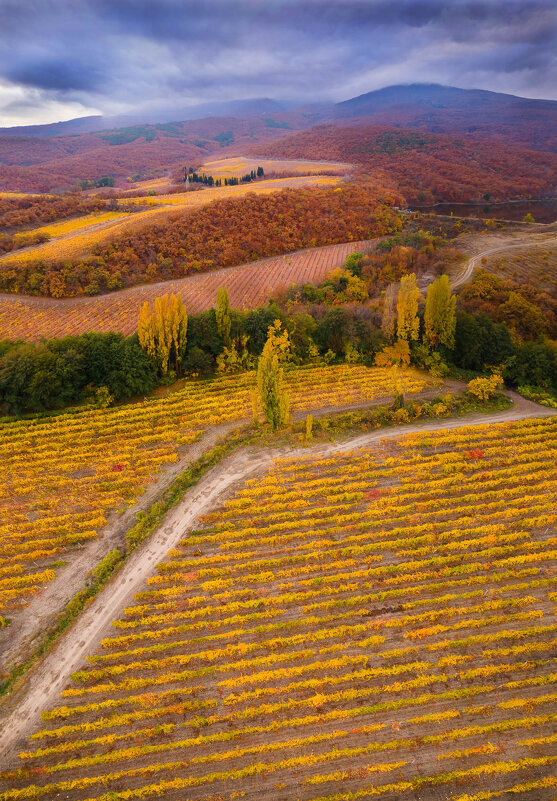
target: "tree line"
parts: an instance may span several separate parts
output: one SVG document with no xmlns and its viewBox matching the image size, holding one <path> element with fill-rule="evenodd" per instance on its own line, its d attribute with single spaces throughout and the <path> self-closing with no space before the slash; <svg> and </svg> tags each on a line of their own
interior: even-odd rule
<svg viewBox="0 0 557 801">
<path fill-rule="evenodd" d="M 256 368 L 269 338 L 269 331 L 274 328 L 273 353 L 268 350 L 264 361 L 274 375 L 278 369 L 273 356 L 288 350 L 288 364 L 358 362 L 371 366 L 382 353 L 387 361 L 407 360 L 438 375 L 445 375 L 454 367 L 474 373 L 488 372 L 498 368 L 513 385 L 529 385 L 557 393 L 557 347 L 547 339 L 518 340 L 506 323 L 494 321 L 483 311 L 470 312 L 460 309 L 445 274 L 436 278 L 429 286 L 423 303 L 414 273 L 404 275 L 399 282 L 388 284 L 380 304 L 375 306 L 354 302 L 338 305 L 308 304 L 284 309 L 272 300 L 267 306 L 248 311 L 231 309 L 225 287 L 219 290 L 214 308 L 198 314 L 188 315 L 179 296 L 165 296 L 141 307 L 137 334 L 127 338 L 117 333 L 91 333 L 36 343 L 0 341 L 0 406 L 8 413 L 49 410 L 87 401 L 98 406 L 147 394 L 160 382 L 170 383 L 179 375 L 206 377 Z M 364 256 L 354 253 L 346 260 L 345 271 L 357 280 Z M 285 333 L 289 347 L 280 344 Z"/>
<path fill-rule="evenodd" d="M 233 186 L 252 182 L 260 178 L 264 177 L 264 170 L 262 166 L 258 166 L 256 170 L 253 170 L 239 177 L 235 176 L 222 178 L 216 178 L 209 174 L 204 173 L 199 173 L 190 168 L 184 167 L 183 183 L 189 182 L 202 184 L 210 187 Z"/>
</svg>

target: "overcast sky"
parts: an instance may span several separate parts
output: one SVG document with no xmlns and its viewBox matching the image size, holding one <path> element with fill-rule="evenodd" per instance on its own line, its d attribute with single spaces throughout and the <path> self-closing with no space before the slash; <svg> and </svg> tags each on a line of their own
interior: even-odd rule
<svg viewBox="0 0 557 801">
<path fill-rule="evenodd" d="M 0 126 L 51 122 L 94 113 L 113 114 L 129 112 L 164 100 L 184 106 L 207 101 L 267 97 L 301 102 L 338 101 L 395 83 L 434 82 L 468 88 L 473 87 L 557 100 L 557 0 L 232 0 L 0 0 Z"/>
</svg>

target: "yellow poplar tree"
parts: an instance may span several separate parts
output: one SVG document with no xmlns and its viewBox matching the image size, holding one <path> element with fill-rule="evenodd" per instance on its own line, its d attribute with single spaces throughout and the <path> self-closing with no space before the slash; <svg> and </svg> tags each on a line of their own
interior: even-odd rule
<svg viewBox="0 0 557 801">
<path fill-rule="evenodd" d="M 274 431 L 288 423 L 289 411 L 289 399 L 287 394 L 280 359 L 291 349 L 287 331 L 282 332 L 280 321 L 276 320 L 273 325 L 269 327 L 268 337 L 258 362 L 257 375 L 257 384 L 261 408 L 266 419 Z"/>
<path fill-rule="evenodd" d="M 447 275 L 441 275 L 430 284 L 427 291 L 425 309 L 425 340 L 434 348 L 441 344 L 449 348 L 454 347 L 454 336 L 456 324 L 456 316 L 455 312 L 456 298 L 451 292 L 449 279 Z"/>
<path fill-rule="evenodd" d="M 397 330 L 398 340 L 417 340 L 419 333 L 418 303 L 420 292 L 416 282 L 416 275 L 412 273 L 404 276 L 401 280 L 397 300 Z"/>
<path fill-rule="evenodd" d="M 152 307 L 147 301 L 142 305 L 139 316 L 138 329 L 139 340 L 142 348 L 151 358 L 161 374 L 167 375 L 171 360 L 178 373 L 181 362 L 181 355 L 185 347 L 187 339 L 187 314 L 180 295 L 166 295 L 156 298 Z"/>
<path fill-rule="evenodd" d="M 386 288 L 384 297 L 382 319 L 381 327 L 387 338 L 391 343 L 394 338 L 397 320 L 396 310 L 397 292 L 396 284 L 391 283 Z"/>
</svg>

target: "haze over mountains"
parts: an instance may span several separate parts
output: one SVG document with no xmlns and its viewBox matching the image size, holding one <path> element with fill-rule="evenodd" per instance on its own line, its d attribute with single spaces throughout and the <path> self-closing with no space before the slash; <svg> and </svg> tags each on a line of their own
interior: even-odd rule
<svg viewBox="0 0 557 801">
<path fill-rule="evenodd" d="M 34 136 L 43 137 L 113 130 L 141 124 L 159 124 L 188 121 L 216 117 L 228 117 L 241 118 L 266 117 L 286 127 L 289 116 L 303 114 L 310 124 L 347 118 L 368 117 L 380 124 L 392 124 L 407 127 L 420 127 L 439 132 L 481 133 L 487 126 L 524 124 L 529 121 L 545 128 L 549 139 L 551 129 L 557 127 L 557 101 L 536 100 L 485 90 L 470 90 L 436 84 L 410 84 L 390 86 L 336 103 L 322 103 L 296 107 L 293 103 L 264 98 L 207 103 L 181 108 L 162 102 L 157 106 L 131 114 L 112 117 L 88 116 L 50 124 L 0 128 L 0 136 Z"/>
<path fill-rule="evenodd" d="M 206 104 L 181 109 L 164 105 L 124 117 L 86 117 L 53 124 L 0 129 L 0 189 L 39 192 L 71 189 L 85 182 L 98 181 L 104 176 L 112 176 L 118 182 L 129 180 L 131 176 L 148 177 L 162 172 L 173 173 L 187 165 L 196 167 L 214 155 L 247 154 L 257 145 L 269 143 L 324 124 L 341 129 L 360 125 L 360 133 L 354 132 L 355 139 L 369 135 L 369 127 L 424 131 L 455 139 L 437 143 L 444 151 L 469 152 L 467 159 L 473 158 L 474 148 L 462 147 L 462 139 L 488 141 L 491 148 L 489 160 L 495 170 L 498 148 L 511 146 L 519 150 L 504 157 L 526 166 L 532 161 L 531 150 L 557 154 L 557 101 L 537 100 L 482 90 L 467 90 L 433 84 L 394 85 L 337 103 L 319 103 L 299 106 L 266 98 Z M 346 151 L 339 160 L 359 162 Z"/>
</svg>

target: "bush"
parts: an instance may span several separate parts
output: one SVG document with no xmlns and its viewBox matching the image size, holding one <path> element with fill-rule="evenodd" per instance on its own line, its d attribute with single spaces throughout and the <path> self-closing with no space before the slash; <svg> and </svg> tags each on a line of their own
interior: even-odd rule
<svg viewBox="0 0 557 801">
<path fill-rule="evenodd" d="M 499 375 L 494 374 L 489 377 L 483 378 L 478 378 L 471 380 L 468 384 L 468 391 L 479 400 L 484 402 L 495 396 L 502 390 L 504 385 L 503 380 Z"/>
<path fill-rule="evenodd" d="M 557 408 L 557 399 L 542 388 L 537 387 L 533 387 L 526 385 L 522 385 L 517 388 L 518 393 L 524 397 L 537 403 L 551 408 Z"/>
</svg>

